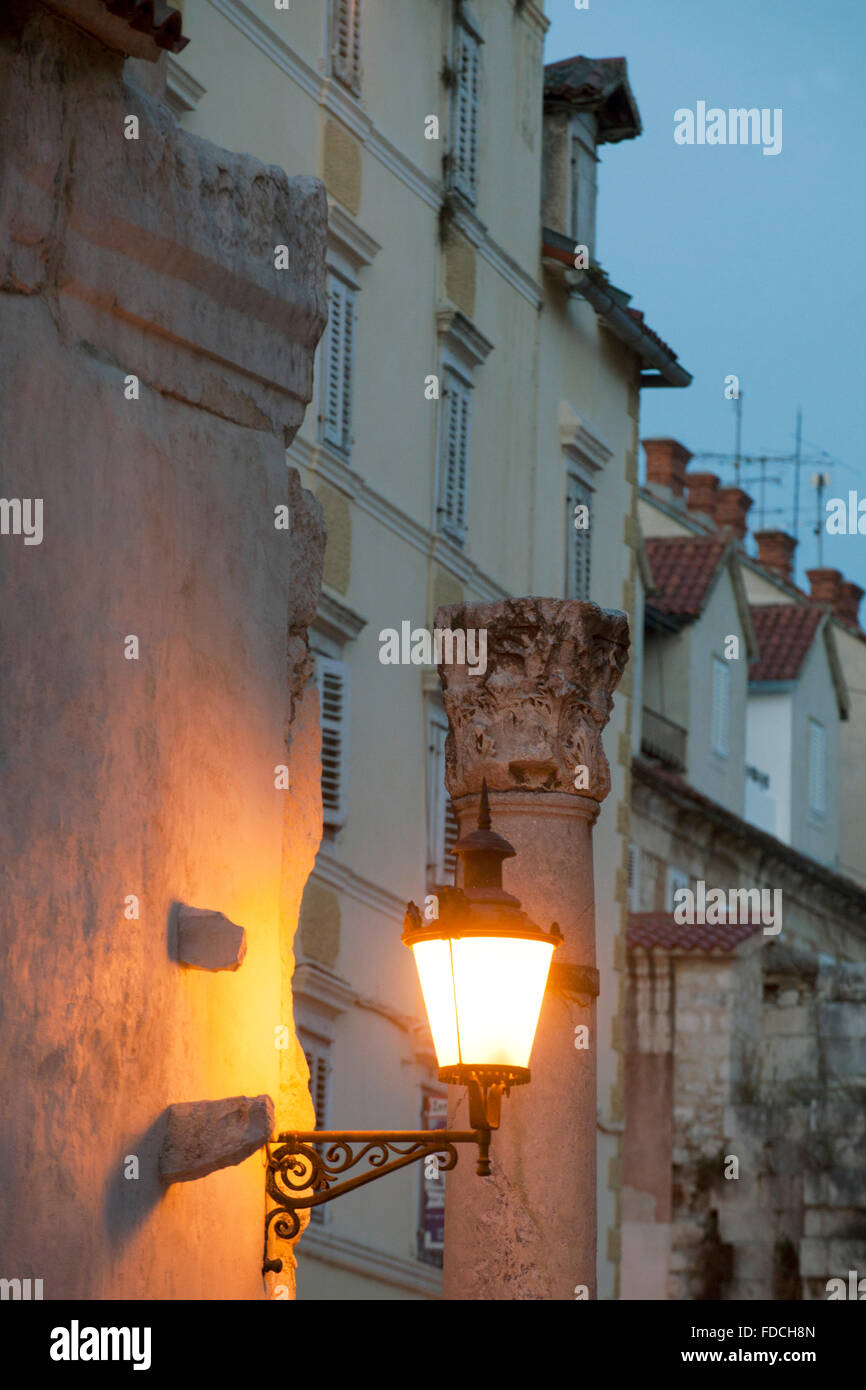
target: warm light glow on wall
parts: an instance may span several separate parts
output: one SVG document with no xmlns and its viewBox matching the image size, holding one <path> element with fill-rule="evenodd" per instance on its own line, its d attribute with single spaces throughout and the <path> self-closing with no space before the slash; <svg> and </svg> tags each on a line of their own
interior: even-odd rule
<svg viewBox="0 0 866 1390">
<path fill-rule="evenodd" d="M 550 939 L 528 939 L 520 936 L 471 933 L 446 939 L 416 940 L 412 945 L 440 1068 L 459 1065 L 527 1068 L 537 1025 L 554 945 Z"/>
</svg>

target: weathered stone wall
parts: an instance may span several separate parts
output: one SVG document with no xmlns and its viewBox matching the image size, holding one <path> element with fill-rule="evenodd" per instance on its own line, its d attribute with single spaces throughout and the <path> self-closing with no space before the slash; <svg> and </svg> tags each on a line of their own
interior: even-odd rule
<svg viewBox="0 0 866 1390">
<path fill-rule="evenodd" d="M 157 1176 L 169 1105 L 267 1094 L 277 1102 L 277 1127 L 311 1123 L 305 1064 L 291 1029 L 291 948 L 301 895 L 321 834 L 316 696 L 306 694 L 306 628 L 316 612 L 324 542 L 320 511 L 283 456 L 311 394 L 313 352 L 324 322 L 324 195 L 319 185 L 179 133 L 169 112 L 124 76 L 123 58 L 35 5 L 15 4 L 0 18 L 0 424 L 3 498 L 43 500 L 42 543 L 0 534 L 4 684 L 0 721 L 2 771 L 3 961 L 0 1275 L 42 1278 L 46 1298 L 256 1298 L 264 1296 L 261 1268 L 265 1197 L 261 1153 L 197 1181 L 165 1186 Z M 180 905 L 218 911 L 245 930 L 246 954 L 235 970 L 198 969 L 179 963 L 175 919 Z M 277 244 L 290 248 L 290 270 L 274 269 Z M 290 791 L 277 789 L 275 768 L 290 767 Z M 277 507 L 288 506 L 292 530 L 276 529 Z M 138 117 L 138 139 L 124 138 L 126 116 Z"/>
</svg>

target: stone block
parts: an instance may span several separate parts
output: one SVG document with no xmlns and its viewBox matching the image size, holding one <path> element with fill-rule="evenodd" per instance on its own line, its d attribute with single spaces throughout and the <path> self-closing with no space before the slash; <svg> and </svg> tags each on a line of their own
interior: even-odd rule
<svg viewBox="0 0 866 1390">
<path fill-rule="evenodd" d="M 169 1107 L 167 1128 L 160 1156 L 159 1175 L 166 1184 L 196 1180 L 218 1170 L 241 1163 L 260 1148 L 272 1136 L 274 1125 L 274 1104 L 268 1095 L 254 1097 L 236 1096 L 221 1100 L 179 1103 Z"/>
<path fill-rule="evenodd" d="M 177 917 L 178 941 L 178 957 L 180 962 L 197 969 L 212 971 L 237 970 L 243 962 L 247 950 L 245 929 L 231 921 L 220 912 L 181 905 Z"/>
</svg>

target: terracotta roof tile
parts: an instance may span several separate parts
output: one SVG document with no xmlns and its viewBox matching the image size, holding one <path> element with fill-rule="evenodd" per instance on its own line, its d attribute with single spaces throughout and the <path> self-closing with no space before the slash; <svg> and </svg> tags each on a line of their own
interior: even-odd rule
<svg viewBox="0 0 866 1390">
<path fill-rule="evenodd" d="M 728 544 L 727 540 L 696 536 L 646 539 L 646 549 L 656 593 L 647 598 L 653 608 L 668 614 L 689 618 L 698 617 L 708 596 L 714 577 Z"/>
<path fill-rule="evenodd" d="M 629 913 L 627 932 L 627 949 L 636 948 L 705 953 L 731 953 L 743 941 L 761 930 L 760 924 L 740 924 L 726 923 L 717 925 L 676 923 L 671 912 Z"/>
<path fill-rule="evenodd" d="M 751 606 L 750 610 L 758 641 L 760 657 L 749 668 L 749 682 L 787 681 L 796 679 L 823 617 L 823 608 L 812 604 L 769 604 Z"/>
</svg>

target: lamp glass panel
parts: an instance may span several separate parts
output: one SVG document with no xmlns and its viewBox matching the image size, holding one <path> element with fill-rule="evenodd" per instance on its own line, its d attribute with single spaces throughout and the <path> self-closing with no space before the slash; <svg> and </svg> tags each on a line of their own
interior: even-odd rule
<svg viewBox="0 0 866 1390">
<path fill-rule="evenodd" d="M 465 937 L 452 941 L 454 976 L 461 1056 L 464 1063 L 477 1065 L 528 1066 L 553 950 L 553 946 L 541 941 L 502 937 Z"/>
<path fill-rule="evenodd" d="M 452 976 L 450 945 L 449 940 L 437 939 L 415 943 L 412 948 L 440 1068 L 459 1064 L 455 1003 Z"/>
<path fill-rule="evenodd" d="M 440 1068 L 458 1064 L 527 1067 L 537 1025 L 554 946 L 541 941 L 492 936 L 459 938 L 415 943 L 413 949 Z"/>
</svg>

